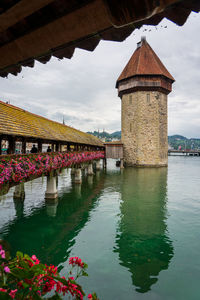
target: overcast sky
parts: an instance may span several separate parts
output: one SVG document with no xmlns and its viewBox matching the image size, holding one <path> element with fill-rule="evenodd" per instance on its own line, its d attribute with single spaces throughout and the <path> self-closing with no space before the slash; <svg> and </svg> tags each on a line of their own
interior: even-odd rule
<svg viewBox="0 0 200 300">
<path fill-rule="evenodd" d="M 200 31 L 200 14 L 192 13 L 183 27 L 178 26 L 167 20 L 163 20 L 157 27 L 145 26 L 137 30 L 122 43 L 102 41 L 92 53 L 77 48 L 71 60 L 65 59 L 60 61 L 54 57 L 45 65 L 37 62 L 34 68 L 26 68 L 16 77 L 10 74 L 7 79 L 0 78 L 0 99 L 32 112 L 60 122 L 65 118 L 65 123 L 83 131 L 104 130 L 111 132 L 121 130 L 121 104 L 115 88 L 116 80 L 127 63 L 142 35 L 146 35 L 147 41 L 154 50 L 176 81 L 173 85 L 173 91 L 168 97 L 168 135 L 179 134 L 189 137 L 200 137 L 200 41 L 199 37 Z"/>
</svg>

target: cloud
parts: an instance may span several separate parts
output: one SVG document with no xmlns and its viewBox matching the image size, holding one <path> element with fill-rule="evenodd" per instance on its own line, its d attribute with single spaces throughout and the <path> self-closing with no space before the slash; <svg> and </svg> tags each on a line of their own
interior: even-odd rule
<svg viewBox="0 0 200 300">
<path fill-rule="evenodd" d="M 139 30 L 135 30 L 133 34 L 125 41 L 120 43 L 105 41 L 101 41 L 93 53 L 79 49 L 76 49 L 75 53 L 71 60 L 65 59 L 61 61 L 53 57 L 45 66 L 37 61 L 34 68 L 23 68 L 23 72 L 16 77 L 9 75 L 8 79 L 0 78 L 0 98 L 6 101 L 8 100 L 15 105 L 57 121 L 62 123 L 64 115 L 66 123 L 78 129 L 85 131 L 90 131 L 104 128 L 107 131 L 112 132 L 121 128 L 121 101 L 118 97 L 115 87 L 116 80 L 127 63 L 142 35 L 146 35 L 147 40 L 167 68 L 176 80 L 173 86 L 173 91 L 169 96 L 169 134 L 179 133 L 189 137 L 194 136 L 199 136 L 199 123 L 200 107 L 199 103 L 200 95 L 199 83 L 200 73 L 199 63 L 200 59 L 200 45 L 198 37 L 200 29 L 199 14 L 192 13 L 184 27 L 180 27 L 167 20 L 163 20 L 157 27 L 148 26 L 144 26 Z"/>
</svg>

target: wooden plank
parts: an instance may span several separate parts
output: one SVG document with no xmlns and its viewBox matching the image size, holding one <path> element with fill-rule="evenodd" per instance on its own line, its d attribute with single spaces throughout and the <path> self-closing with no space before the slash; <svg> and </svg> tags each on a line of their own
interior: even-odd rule
<svg viewBox="0 0 200 300">
<path fill-rule="evenodd" d="M 108 29 L 111 25 L 105 8 L 102 4 L 102 1 L 96 0 L 93 3 L 89 3 L 85 6 L 44 26 L 17 39 L 16 40 L 5 45 L 0 48 L 0 68 L 2 69 L 10 65 L 14 65 L 31 57 L 33 58 L 39 56 L 43 53 L 45 55 L 50 54 L 49 50 L 70 42 L 80 40 L 85 37 L 91 35 L 91 33 L 96 33 L 101 30 Z"/>
<path fill-rule="evenodd" d="M 0 30 L 1 32 L 7 29 L 11 26 L 15 24 L 26 17 L 37 11 L 50 3 L 56 1 L 54 0 L 22 0 L 19 2 L 4 13 L 0 15 Z"/>
<path fill-rule="evenodd" d="M 110 158 L 115 159 L 123 158 L 123 145 L 106 145 L 106 158 Z"/>
</svg>

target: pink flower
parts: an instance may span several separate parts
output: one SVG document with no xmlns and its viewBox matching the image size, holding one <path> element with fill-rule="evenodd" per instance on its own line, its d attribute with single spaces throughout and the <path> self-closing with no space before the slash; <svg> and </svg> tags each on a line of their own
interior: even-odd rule
<svg viewBox="0 0 200 300">
<path fill-rule="evenodd" d="M 4 250 L 0 250 L 0 254 L 1 258 L 5 259 L 5 251 Z"/>
<path fill-rule="evenodd" d="M 35 255 L 32 255 L 31 259 L 33 260 L 35 264 L 39 264 L 40 262 Z"/>
<path fill-rule="evenodd" d="M 12 291 L 8 294 L 12 297 L 10 298 L 13 298 L 14 300 L 15 296 L 15 295 L 17 291 L 17 289 L 14 290 L 10 290 Z"/>
<path fill-rule="evenodd" d="M 92 297 L 93 299 L 92 294 L 88 294 L 88 299 L 92 299 Z"/>
<path fill-rule="evenodd" d="M 7 267 L 4 267 L 4 271 L 7 273 L 10 273 L 10 271 L 9 267 L 5 266 Z"/>
</svg>

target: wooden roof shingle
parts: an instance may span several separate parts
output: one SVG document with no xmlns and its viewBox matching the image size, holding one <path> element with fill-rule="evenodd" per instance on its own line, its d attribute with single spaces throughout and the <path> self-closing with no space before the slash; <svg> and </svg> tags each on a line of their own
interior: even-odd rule
<svg viewBox="0 0 200 300">
<path fill-rule="evenodd" d="M 90 145 L 98 146 L 102 147 L 103 143 L 99 139 L 94 136 L 71 127 L 48 119 L 38 115 L 34 114 L 15 106 L 0 101 L 0 135 L 10 135 L 18 137 L 24 137 L 28 138 L 41 139 L 49 141 L 53 141 L 68 142 Z"/>
<path fill-rule="evenodd" d="M 117 80 L 116 87 L 118 87 L 118 83 L 123 80 L 139 75 L 157 75 L 164 76 L 171 80 L 172 82 L 176 81 L 163 64 L 159 58 L 147 42 L 145 38 L 143 37 L 139 43 L 137 48 L 134 52 L 130 59 Z"/>
</svg>

